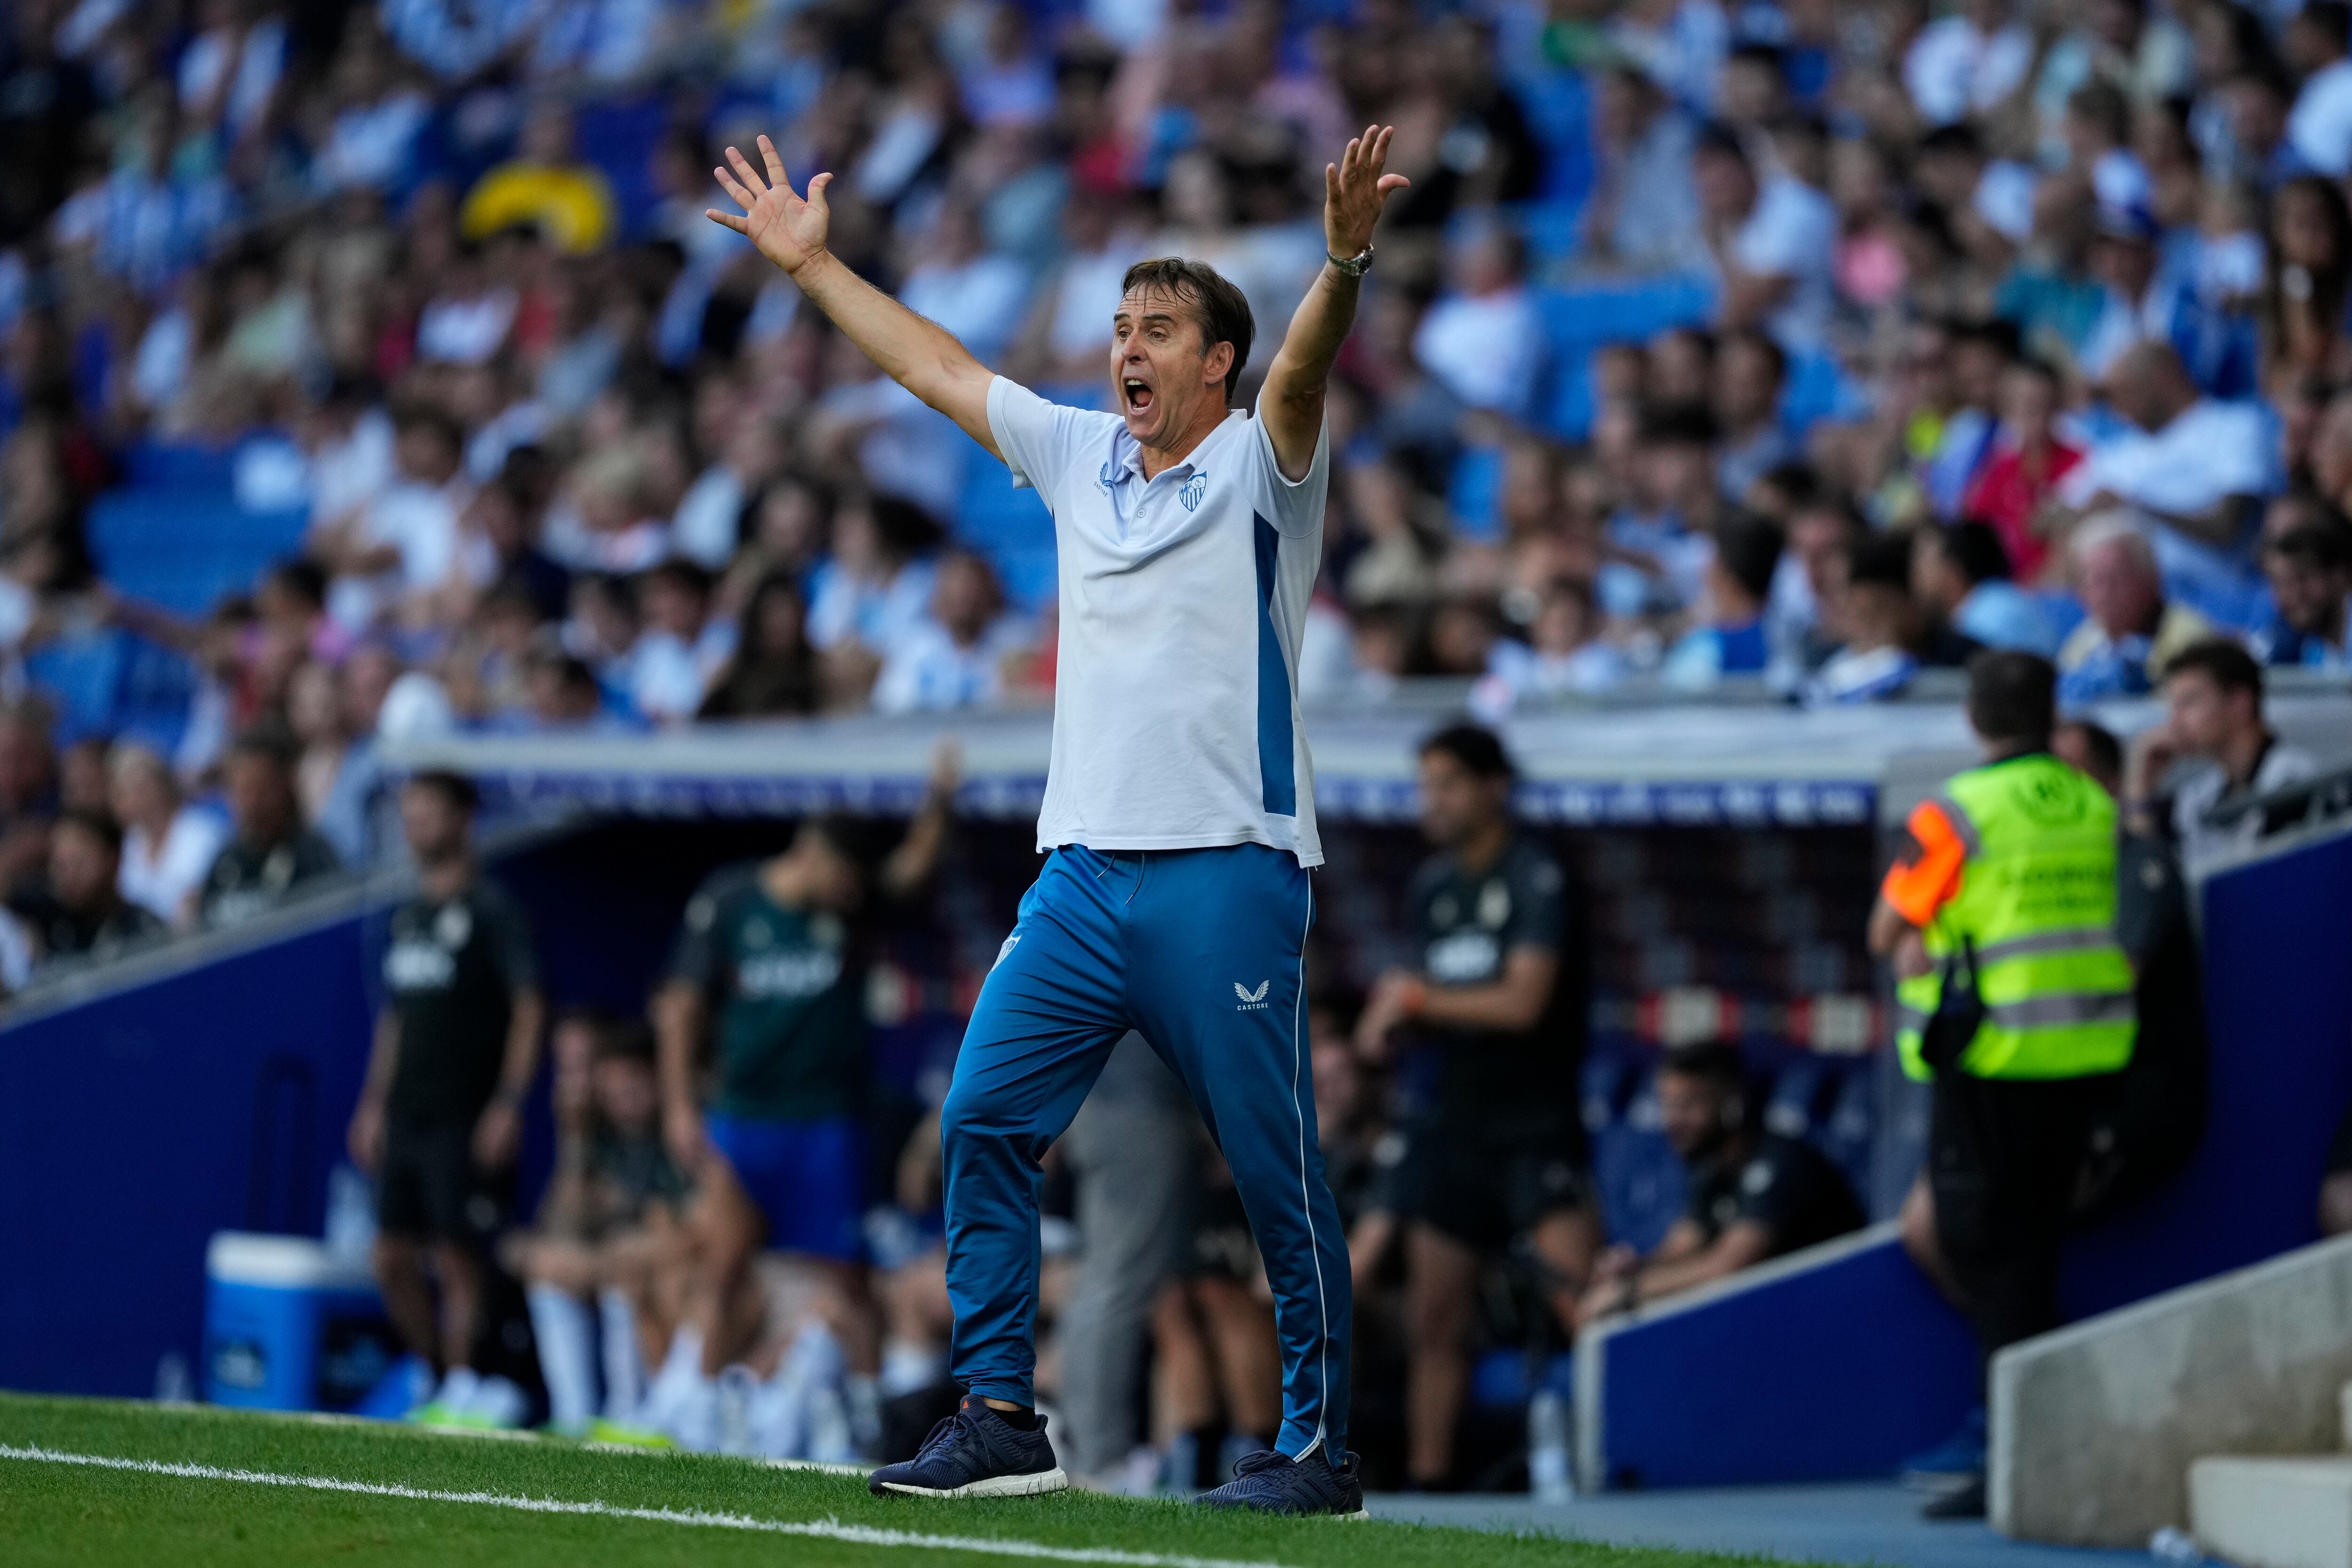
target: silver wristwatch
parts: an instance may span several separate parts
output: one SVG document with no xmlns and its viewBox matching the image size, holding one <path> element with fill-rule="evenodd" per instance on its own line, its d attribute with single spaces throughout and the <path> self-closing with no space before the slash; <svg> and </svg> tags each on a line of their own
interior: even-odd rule
<svg viewBox="0 0 2352 1568">
<path fill-rule="evenodd" d="M 1341 273 L 1351 278 L 1360 279 L 1370 270 L 1374 254 L 1374 247 L 1368 244 L 1360 253 L 1351 258 L 1342 258 L 1327 251 L 1327 258 L 1330 264 Z"/>
</svg>

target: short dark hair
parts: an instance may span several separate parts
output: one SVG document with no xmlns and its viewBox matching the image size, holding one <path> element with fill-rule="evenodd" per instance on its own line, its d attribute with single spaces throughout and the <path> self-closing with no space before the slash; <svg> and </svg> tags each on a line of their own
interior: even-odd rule
<svg viewBox="0 0 2352 1568">
<path fill-rule="evenodd" d="M 2071 720 L 2061 728 L 2072 730 L 2081 737 L 2085 750 L 2102 775 L 2120 778 L 2124 764 L 2124 750 L 2119 738 L 2110 730 L 2092 720 Z"/>
<path fill-rule="evenodd" d="M 1721 1038 L 1681 1046 L 1667 1051 L 1661 1064 L 1661 1070 L 1696 1079 L 1727 1093 L 1744 1093 L 1748 1086 L 1748 1071 L 1745 1058 L 1736 1041 Z"/>
<path fill-rule="evenodd" d="M 2307 0 L 2295 19 L 2307 23 L 2315 31 L 2341 47 L 2347 44 L 2348 34 L 2352 34 L 2352 6 L 2340 0 Z"/>
<path fill-rule="evenodd" d="M 1752 174 L 1754 162 L 1739 132 L 1727 122 L 1717 121 L 1703 127 L 1693 147 L 1694 155 L 1715 154 L 1731 158 Z"/>
<path fill-rule="evenodd" d="M 327 597 L 329 576 L 325 569 L 315 561 L 306 557 L 289 557 L 275 563 L 268 570 L 268 581 L 279 591 L 313 606 L 323 605 Z"/>
<path fill-rule="evenodd" d="M 427 768 L 410 774 L 405 787 L 429 790 L 441 795 L 446 803 L 462 813 L 470 814 L 478 807 L 480 801 L 479 788 L 470 777 L 449 769 Z"/>
<path fill-rule="evenodd" d="M 2267 552 L 2279 558 L 2326 570 L 2341 570 L 2352 565 L 2352 533 L 2344 529 L 2308 522 L 2292 528 L 2267 546 Z"/>
<path fill-rule="evenodd" d="M 84 831 L 100 841 L 110 853 L 119 855 L 122 849 L 123 836 L 121 827 L 110 815 L 91 808 L 77 807 L 61 812 L 57 820 L 58 828 L 72 827 Z"/>
<path fill-rule="evenodd" d="M 656 1037 L 651 1028 L 642 1020 L 615 1018 L 606 1016 L 593 1025 L 594 1043 L 592 1057 L 593 1061 L 621 1060 L 652 1068 L 656 1063 Z"/>
<path fill-rule="evenodd" d="M 1988 742 L 2047 748 L 2055 723 L 2056 670 L 2048 659 L 2024 650 L 1993 649 L 1979 653 L 1969 661 L 1967 716 L 1978 734 Z"/>
<path fill-rule="evenodd" d="M 1657 405 L 1644 410 L 1640 420 L 1639 439 L 1645 444 L 1667 444 L 1711 446 L 1719 438 L 1719 426 L 1711 411 L 1700 405 Z"/>
<path fill-rule="evenodd" d="M 229 748 L 230 756 L 260 759 L 289 772 L 298 764 L 301 750 L 299 742 L 289 725 L 281 719 L 267 717 L 254 722 L 236 736 Z"/>
<path fill-rule="evenodd" d="M 698 562 L 681 556 L 670 556 L 657 562 L 644 572 L 644 580 L 647 584 L 662 582 L 707 600 L 715 589 L 714 574 Z"/>
<path fill-rule="evenodd" d="M 1968 520 L 1941 525 L 1934 531 L 1939 546 L 1971 586 L 1990 580 L 2007 580 L 2013 574 L 2009 554 L 1997 531 L 1980 521 Z"/>
<path fill-rule="evenodd" d="M 2235 690 L 2252 693 L 2259 708 L 2263 692 L 2263 667 L 2242 645 L 2230 638 L 2217 637 L 2201 639 L 2179 651 L 2164 667 L 2163 677 L 2167 681 L 2182 672 L 2201 672 L 2224 692 Z"/>
<path fill-rule="evenodd" d="M 1765 518 L 1751 514 L 1739 514 L 1727 520 L 1717 530 L 1717 556 L 1729 577 L 1758 600 L 1767 598 L 1786 542 L 1781 527 Z"/>
<path fill-rule="evenodd" d="M 1894 588 L 1907 595 L 1910 590 L 1910 561 L 1912 546 L 1907 534 L 1870 532 L 1851 541 L 1847 550 L 1849 584 L 1856 585 L 1870 584 Z"/>
<path fill-rule="evenodd" d="M 1817 471 L 1811 463 L 1801 460 L 1793 460 L 1776 465 L 1763 473 L 1759 481 L 1778 490 L 1788 499 L 1792 510 L 1806 510 L 1822 498 L 1823 488 Z"/>
<path fill-rule="evenodd" d="M 1206 264 L 1187 258 L 1171 257 L 1140 260 L 1129 268 L 1121 279 L 1121 296 L 1143 288 L 1164 292 L 1188 304 L 1202 332 L 1203 353 L 1221 341 L 1234 345 L 1234 361 L 1223 384 L 1226 402 L 1232 404 L 1254 341 L 1254 321 L 1249 302 L 1241 289 Z"/>
<path fill-rule="evenodd" d="M 1446 725 L 1425 738 L 1418 749 L 1418 755 L 1442 754 L 1453 759 L 1475 777 L 1486 780 L 1516 778 L 1517 769 L 1501 740 L 1490 728 L 1465 721 Z"/>
</svg>

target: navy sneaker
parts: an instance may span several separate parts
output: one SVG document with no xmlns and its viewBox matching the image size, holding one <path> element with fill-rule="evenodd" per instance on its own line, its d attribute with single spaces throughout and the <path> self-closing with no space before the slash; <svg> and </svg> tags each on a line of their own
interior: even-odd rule
<svg viewBox="0 0 2352 1568">
<path fill-rule="evenodd" d="M 1974 1406 L 1966 1415 L 1959 1428 L 1937 1447 L 1909 1458 L 1901 1468 L 1901 1483 L 1914 1490 L 1943 1491 L 1985 1473 L 1988 1447 L 1987 1413 L 1984 1405 Z"/>
<path fill-rule="evenodd" d="M 1333 1468 L 1319 1446 L 1296 1461 L 1271 1448 L 1250 1454 L 1238 1460 L 1234 1479 L 1202 1495 L 1196 1500 L 1203 1506 L 1290 1515 L 1331 1515 L 1345 1519 L 1367 1518 L 1356 1455 L 1347 1454 L 1340 1467 Z"/>
<path fill-rule="evenodd" d="M 914 1459 L 877 1468 L 869 1479 L 869 1490 L 876 1496 L 901 1495 L 945 1499 L 1033 1496 L 1064 1489 L 1069 1484 L 1045 1435 L 1045 1417 L 1037 1415 L 1034 1430 L 1018 1430 L 978 1396 L 966 1395 L 955 1415 L 935 1425 Z"/>
</svg>

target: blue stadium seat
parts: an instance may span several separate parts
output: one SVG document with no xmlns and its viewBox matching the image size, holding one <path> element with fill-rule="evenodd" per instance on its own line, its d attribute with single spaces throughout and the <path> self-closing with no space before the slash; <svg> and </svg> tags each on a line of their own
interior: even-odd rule
<svg viewBox="0 0 2352 1568">
<path fill-rule="evenodd" d="M 1644 342 L 1667 327 L 1706 321 L 1714 310 L 1713 281 L 1697 276 L 1674 276 L 1618 282 L 1596 282 L 1537 290 L 1537 307 L 1548 344 L 1548 370 L 1538 392 L 1535 422 L 1563 440 L 1581 440 L 1589 430 L 1594 408 L 1589 367 L 1591 351 L 1604 343 Z"/>
<path fill-rule="evenodd" d="M 1779 1136 L 1802 1139 L 1812 1134 L 1835 1081 L 1822 1057 L 1804 1055 L 1794 1058 L 1776 1074 L 1765 1102 L 1762 1125 L 1766 1131 Z"/>
<path fill-rule="evenodd" d="M 1660 1243 L 1686 1202 L 1687 1182 L 1680 1161 L 1659 1130 L 1659 1113 L 1653 1079 L 1644 1072 L 1622 1118 L 1593 1137 L 1593 1167 L 1609 1239 L 1647 1253 Z"/>
<path fill-rule="evenodd" d="M 297 510 L 256 513 L 239 508 L 226 485 L 167 484 L 134 483 L 101 494 L 91 505 L 88 523 L 89 543 L 102 575 L 121 594 L 189 616 L 205 615 L 224 594 L 248 589 L 267 564 L 300 550 L 307 524 L 307 511 Z"/>
<path fill-rule="evenodd" d="M 1469 1391 L 1469 1404 L 1480 1409 L 1510 1409 L 1525 1406 L 1534 1391 L 1530 1386 L 1528 1359 L 1522 1350 L 1499 1347 L 1484 1352 L 1473 1365 Z M 1564 1351 L 1552 1354 L 1544 1364 L 1541 1385 L 1572 1402 L 1573 1394 L 1573 1353 Z"/>
<path fill-rule="evenodd" d="M 56 639 L 35 651 L 26 659 L 27 676 L 57 708 L 58 741 L 65 744 L 92 734 L 136 738 L 169 754 L 183 734 L 195 682 L 194 668 L 179 653 L 124 631 L 105 629 Z"/>
</svg>

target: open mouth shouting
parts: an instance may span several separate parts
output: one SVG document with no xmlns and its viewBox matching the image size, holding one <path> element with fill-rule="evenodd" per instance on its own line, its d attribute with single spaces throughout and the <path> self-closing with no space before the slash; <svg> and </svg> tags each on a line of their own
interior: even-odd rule
<svg viewBox="0 0 2352 1568">
<path fill-rule="evenodd" d="M 1155 402 L 1155 390 L 1146 379 L 1133 374 L 1123 374 L 1120 381 L 1120 389 L 1123 410 L 1128 416 L 1143 416 L 1150 412 Z"/>
</svg>

